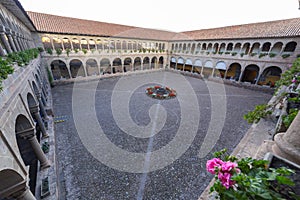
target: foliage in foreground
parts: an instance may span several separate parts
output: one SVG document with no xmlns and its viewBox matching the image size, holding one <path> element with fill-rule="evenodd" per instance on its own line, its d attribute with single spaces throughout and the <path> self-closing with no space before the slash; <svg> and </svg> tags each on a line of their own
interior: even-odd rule
<svg viewBox="0 0 300 200">
<path fill-rule="evenodd" d="M 289 177 L 294 171 L 284 167 L 273 169 L 275 168 L 268 168 L 268 161 L 264 160 L 258 160 L 251 158 L 242 158 L 240 160 L 233 156 L 225 155 L 226 150 L 224 150 L 215 153 L 213 159 L 207 161 L 206 167 L 208 172 L 215 175 L 215 184 L 210 188 L 210 192 L 217 192 L 219 199 L 224 200 L 230 199 L 237 200 L 245 199 L 262 200 L 283 200 L 288 198 L 291 199 L 299 200 L 300 198 L 296 196 L 292 190 L 283 190 L 283 188 L 288 188 L 295 185 L 293 181 Z"/>
</svg>

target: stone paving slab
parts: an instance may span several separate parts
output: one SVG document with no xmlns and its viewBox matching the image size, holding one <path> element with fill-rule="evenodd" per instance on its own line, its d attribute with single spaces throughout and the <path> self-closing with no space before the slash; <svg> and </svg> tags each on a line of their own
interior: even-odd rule
<svg viewBox="0 0 300 200">
<path fill-rule="evenodd" d="M 212 114 L 211 102 L 213 98 L 224 98 L 218 93 L 210 93 L 207 82 L 194 77 L 183 77 L 191 86 L 195 94 L 199 107 L 200 116 L 196 135 L 189 147 L 180 157 L 165 167 L 148 173 L 132 173 L 112 168 L 99 161 L 93 154 L 97 153 L 104 157 L 109 155 L 110 148 L 106 153 L 96 149 L 105 144 L 100 142 L 95 145 L 95 152 L 88 151 L 78 133 L 72 112 L 72 98 L 73 84 L 57 86 L 53 89 L 53 100 L 54 112 L 56 116 L 68 116 L 68 120 L 55 124 L 57 155 L 61 189 L 66 190 L 63 199 L 106 199 L 110 200 L 117 199 L 154 199 L 198 199 L 209 183 L 212 177 L 205 170 L 206 161 L 211 158 L 211 153 L 200 159 L 199 152 L 208 130 Z M 161 131 L 148 138 L 140 138 L 132 136 L 122 130 L 114 120 L 111 104 L 114 90 L 121 77 L 98 81 L 95 93 L 95 106 L 82 111 L 82 121 L 92 117 L 89 111 L 95 109 L 98 122 L 109 141 L 120 149 L 135 153 L 149 153 L 163 148 L 175 138 L 180 125 L 183 121 L 180 108 L 180 103 L 186 105 L 188 110 L 195 108 L 189 101 L 179 97 L 175 99 L 161 101 L 152 99 L 145 94 L 145 88 L 152 84 L 156 84 L 156 81 L 143 85 L 138 85 L 134 91 L 117 91 L 131 96 L 128 106 L 129 112 L 133 122 L 140 126 L 149 124 L 151 120 L 149 113 L 154 104 L 158 104 L 164 108 L 157 108 L 159 112 L 167 112 L 166 122 Z M 255 105 L 265 103 L 271 98 L 270 94 L 229 86 L 224 86 L 226 93 L 226 102 L 222 106 L 226 106 L 226 118 L 221 134 L 212 148 L 211 152 L 227 148 L 229 152 L 233 151 L 250 127 L 242 118 L 244 114 L 253 109 Z M 161 76 L 168 78 L 175 76 L 171 72 L 157 72 L 149 74 L 154 80 Z M 76 86 L 86 95 L 90 88 L 89 82 L 83 82 Z M 88 137 L 93 131 L 88 125 L 89 121 L 87 120 L 86 135 L 90 142 L 99 138 Z M 189 123 L 183 129 L 185 133 L 189 135 Z M 87 102 L 88 96 L 81 99 L 82 103 Z M 143 74 L 133 76 L 145 78 Z M 178 95 L 192 95 L 183 92 Z M 165 161 L 161 158 L 157 158 L 161 162 Z M 117 158 L 122 161 L 122 157 Z"/>
</svg>

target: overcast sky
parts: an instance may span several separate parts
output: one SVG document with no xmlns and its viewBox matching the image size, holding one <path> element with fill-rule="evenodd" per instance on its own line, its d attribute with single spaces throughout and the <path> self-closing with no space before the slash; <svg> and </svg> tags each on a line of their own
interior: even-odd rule
<svg viewBox="0 0 300 200">
<path fill-rule="evenodd" d="M 78 18 L 133 26 L 166 30 L 178 32 L 211 28 L 242 24 L 300 17 L 300 13 L 298 0 L 204 0 L 148 0 L 86 0 L 82 1 L 68 0 L 19 0 L 25 10 Z"/>
</svg>

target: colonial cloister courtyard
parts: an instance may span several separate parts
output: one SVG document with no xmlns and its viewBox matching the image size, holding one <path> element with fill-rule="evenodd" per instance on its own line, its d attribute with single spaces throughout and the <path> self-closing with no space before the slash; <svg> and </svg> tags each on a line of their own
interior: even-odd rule
<svg viewBox="0 0 300 200">
<path fill-rule="evenodd" d="M 79 81 L 74 83 L 56 86 L 52 88 L 53 108 L 57 121 L 55 125 L 57 157 L 61 199 L 107 199 L 111 200 L 128 199 L 186 199 L 197 200 L 212 178 L 206 171 L 205 166 L 208 159 L 212 158 L 212 152 L 225 148 L 231 153 L 251 126 L 243 118 L 244 114 L 253 109 L 255 105 L 269 102 L 271 94 L 222 84 L 188 76 L 184 76 L 175 72 L 158 71 L 125 76 L 112 77 L 106 79 L 90 81 Z M 173 88 L 178 93 L 176 98 L 160 100 L 152 98 L 146 95 L 146 88 L 154 85 L 163 85 Z M 220 135 L 216 135 L 217 130 L 221 130 Z"/>
</svg>

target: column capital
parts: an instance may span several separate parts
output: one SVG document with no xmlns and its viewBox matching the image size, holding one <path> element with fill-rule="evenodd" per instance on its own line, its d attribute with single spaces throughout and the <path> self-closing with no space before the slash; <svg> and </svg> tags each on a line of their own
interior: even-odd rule
<svg viewBox="0 0 300 200">
<path fill-rule="evenodd" d="M 38 113 L 39 111 L 39 105 L 37 102 L 37 104 L 30 106 L 29 109 L 32 114 L 34 113 Z"/>
<path fill-rule="evenodd" d="M 28 128 L 19 132 L 15 133 L 24 139 L 29 139 L 34 137 L 35 135 L 35 128 L 33 127 L 29 127 L 31 128 Z"/>
</svg>

